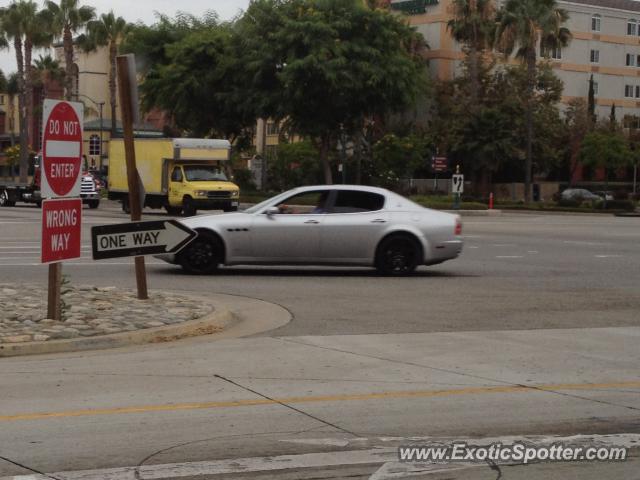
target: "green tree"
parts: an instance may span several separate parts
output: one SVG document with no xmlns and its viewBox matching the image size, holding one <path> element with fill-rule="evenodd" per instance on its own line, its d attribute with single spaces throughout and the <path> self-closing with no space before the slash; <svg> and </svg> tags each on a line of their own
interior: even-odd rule
<svg viewBox="0 0 640 480">
<path fill-rule="evenodd" d="M 322 175 L 318 164 L 319 152 L 309 140 L 304 141 L 292 143 L 280 143 L 276 150 L 276 154 L 273 159 L 269 162 L 269 181 L 271 186 L 279 190 L 285 190 L 303 185 L 312 185 L 318 183 Z"/>
<path fill-rule="evenodd" d="M 73 84 L 74 74 L 74 63 L 73 59 L 74 49 L 74 43 L 73 36 L 83 29 L 95 16 L 95 11 L 94 7 L 88 6 L 79 6 L 79 0 L 60 0 L 59 4 L 50 0 L 45 1 L 45 15 L 48 25 L 49 32 L 55 37 L 62 38 L 65 63 L 65 96 L 66 100 L 70 101 L 75 93 Z"/>
<path fill-rule="evenodd" d="M 43 88 L 43 95 L 46 99 L 48 96 L 48 86 L 51 81 L 62 82 L 64 79 L 64 69 L 61 68 L 59 62 L 48 55 L 44 56 L 41 55 L 34 61 L 35 73 L 34 83 Z"/>
<path fill-rule="evenodd" d="M 496 12 L 493 0 L 453 0 L 453 18 L 448 22 L 447 26 L 454 39 L 464 45 L 469 72 L 470 98 L 472 106 L 476 104 L 479 98 L 481 67 L 486 51 L 492 48 L 495 37 L 496 24 L 495 19 Z"/>
<path fill-rule="evenodd" d="M 527 67 L 527 85 L 525 99 L 526 110 L 525 114 L 527 143 L 526 150 L 525 177 L 525 203 L 531 201 L 531 192 L 533 157 L 534 125 L 534 99 L 537 64 L 537 54 L 539 47 L 546 55 L 551 49 L 565 47 L 571 39 L 571 32 L 563 26 L 569 17 L 567 11 L 558 7 L 556 0 L 508 0 L 498 14 L 498 25 L 497 32 L 498 46 L 508 57 L 517 49 L 517 55 Z"/>
<path fill-rule="evenodd" d="M 589 80 L 588 99 L 588 110 L 590 119 L 593 127 L 597 122 L 596 110 L 595 89 L 595 84 L 593 75 L 591 75 Z"/>
<path fill-rule="evenodd" d="M 111 133 L 115 134 L 116 126 L 116 59 L 118 52 L 118 47 L 125 37 L 131 28 L 130 24 L 126 22 L 124 18 L 115 16 L 112 10 L 109 13 L 101 15 L 99 19 L 89 21 L 86 26 L 87 34 L 79 36 L 78 43 L 85 51 L 92 51 L 96 49 L 100 46 L 107 46 L 109 53 L 109 92 L 111 115 Z"/>
<path fill-rule="evenodd" d="M 609 176 L 611 171 L 632 164 L 633 154 L 629 149 L 626 139 L 621 133 L 615 131 L 605 130 L 591 132 L 585 136 L 580 153 L 580 159 L 585 166 L 605 168 L 605 181 L 608 186 Z"/>
<path fill-rule="evenodd" d="M 415 133 L 404 136 L 398 136 L 392 133 L 386 135 L 373 145 L 373 174 L 383 186 L 395 186 L 399 180 L 412 177 L 414 172 L 428 164 L 432 154 L 429 141 L 422 135 Z"/>
<path fill-rule="evenodd" d="M 236 53 L 231 30 L 228 26 L 222 25 L 205 29 L 200 29 L 188 34 L 178 41 L 166 46 L 167 63 L 155 65 L 148 70 L 141 86 L 143 105 L 146 110 L 157 107 L 167 111 L 172 115 L 178 127 L 196 136 L 223 136 L 234 141 L 254 124 L 256 118 L 250 105 L 245 102 L 242 86 L 245 83 L 241 61 L 242 57 Z"/>
<path fill-rule="evenodd" d="M 580 154 L 585 136 L 590 132 L 593 126 L 588 104 L 583 98 L 571 100 L 565 112 L 565 120 L 568 133 L 569 180 L 572 187 L 576 171 L 580 163 Z"/>
<path fill-rule="evenodd" d="M 31 65 L 33 48 L 50 44 L 51 38 L 46 31 L 43 14 L 38 9 L 38 5 L 30 0 L 14 0 L 8 7 L 3 10 L 1 19 L 2 27 L 6 37 L 12 39 L 16 58 L 18 81 L 18 95 L 21 154 L 20 163 L 20 182 L 27 182 L 29 157 L 28 155 L 29 129 L 33 122 L 33 70 Z"/>
<path fill-rule="evenodd" d="M 423 39 L 402 18 L 380 9 L 371 10 L 356 0 L 257 0 L 252 2 L 238 25 L 238 34 L 244 48 L 246 60 L 246 75 L 250 82 L 246 101 L 262 118 L 287 119 L 296 131 L 314 140 L 319 150 L 325 181 L 332 184 L 332 172 L 329 160 L 331 147 L 343 131 L 350 133 L 361 127 L 365 118 L 380 117 L 392 112 L 400 112 L 413 103 L 426 81 L 424 62 L 417 54 Z"/>
</svg>

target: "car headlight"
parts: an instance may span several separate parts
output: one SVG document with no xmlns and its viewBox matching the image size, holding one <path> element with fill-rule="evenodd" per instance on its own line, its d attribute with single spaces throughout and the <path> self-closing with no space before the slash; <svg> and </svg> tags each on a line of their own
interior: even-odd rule
<svg viewBox="0 0 640 480">
<path fill-rule="evenodd" d="M 194 191 L 194 195 L 197 196 L 203 197 L 207 196 L 208 192 L 206 191 Z"/>
<path fill-rule="evenodd" d="M 239 195 L 239 191 L 237 190 L 231 192 L 231 197 L 238 197 Z"/>
</svg>

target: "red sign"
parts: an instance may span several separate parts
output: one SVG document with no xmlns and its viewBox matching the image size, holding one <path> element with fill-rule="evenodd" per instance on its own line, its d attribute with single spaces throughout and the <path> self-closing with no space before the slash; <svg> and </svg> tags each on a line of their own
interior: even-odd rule
<svg viewBox="0 0 640 480">
<path fill-rule="evenodd" d="M 79 196 L 80 192 L 82 161 L 82 133 L 83 129 L 81 104 L 46 99 L 43 108 L 43 125 L 42 186 L 41 191 L 44 198 L 58 197 Z"/>
<path fill-rule="evenodd" d="M 447 170 L 448 166 L 448 161 L 447 157 L 434 157 L 432 163 L 432 169 L 437 172 L 443 172 Z"/>
<path fill-rule="evenodd" d="M 78 258 L 81 256 L 81 229 L 82 199 L 57 199 L 42 201 L 42 242 L 41 263 L 49 263 Z"/>
</svg>

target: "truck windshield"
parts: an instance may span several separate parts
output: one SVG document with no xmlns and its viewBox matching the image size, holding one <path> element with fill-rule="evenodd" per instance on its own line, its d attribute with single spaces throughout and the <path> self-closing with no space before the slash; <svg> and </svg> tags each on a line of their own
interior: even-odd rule
<svg viewBox="0 0 640 480">
<path fill-rule="evenodd" d="M 211 166 L 184 166 L 184 171 L 186 179 L 191 182 L 204 181 L 226 181 L 228 180 L 225 174 L 219 168 Z"/>
</svg>

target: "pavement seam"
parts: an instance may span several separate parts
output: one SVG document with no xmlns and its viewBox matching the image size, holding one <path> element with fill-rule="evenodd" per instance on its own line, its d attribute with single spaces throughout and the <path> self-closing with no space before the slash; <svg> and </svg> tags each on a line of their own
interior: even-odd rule
<svg viewBox="0 0 640 480">
<path fill-rule="evenodd" d="M 358 438 L 362 437 L 355 433 L 337 425 L 313 415 L 280 400 L 269 396 L 250 388 L 236 382 L 223 376 L 215 374 L 214 377 L 222 380 L 256 395 L 264 399 L 294 411 L 326 425 Z"/>
<path fill-rule="evenodd" d="M 499 383 L 507 386 L 516 387 L 563 396 L 600 404 L 622 408 L 634 411 L 640 411 L 640 408 L 628 405 L 626 405 L 589 398 L 574 394 L 567 393 L 532 385 L 510 382 L 504 380 L 486 377 L 458 371 L 411 362 L 392 359 L 369 354 L 361 353 L 330 347 L 316 345 L 283 337 L 272 337 L 283 341 L 316 348 L 368 358 L 394 363 L 402 364 L 455 375 L 491 382 Z"/>
</svg>

